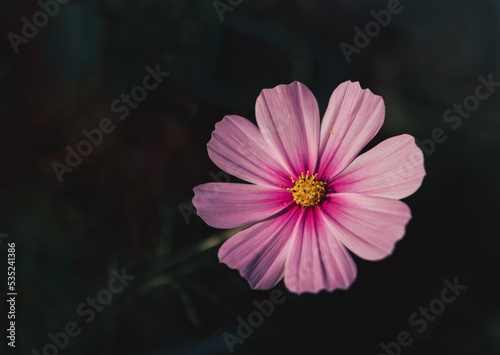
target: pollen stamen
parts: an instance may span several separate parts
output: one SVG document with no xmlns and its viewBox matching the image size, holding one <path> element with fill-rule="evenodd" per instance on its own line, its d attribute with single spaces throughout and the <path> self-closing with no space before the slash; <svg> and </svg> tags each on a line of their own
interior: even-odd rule
<svg viewBox="0 0 500 355">
<path fill-rule="evenodd" d="M 293 188 L 288 188 L 287 190 L 291 191 L 294 201 L 298 204 L 304 207 L 309 207 L 318 205 L 326 194 L 326 187 L 325 189 L 326 182 L 317 179 L 317 174 L 310 176 L 308 170 L 306 175 L 302 174 L 296 182 L 292 176 L 291 181 L 295 184 Z"/>
</svg>

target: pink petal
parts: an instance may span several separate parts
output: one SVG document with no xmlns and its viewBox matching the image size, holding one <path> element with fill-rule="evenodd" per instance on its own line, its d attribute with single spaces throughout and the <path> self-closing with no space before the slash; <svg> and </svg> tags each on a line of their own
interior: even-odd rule
<svg viewBox="0 0 500 355">
<path fill-rule="evenodd" d="M 283 173 L 283 169 L 270 154 L 271 150 L 257 127 L 245 118 L 233 115 L 231 116 L 225 116 L 223 120 L 217 123 L 211 139 L 207 145 L 209 155 L 213 162 L 220 168 L 230 174 L 243 180 L 264 186 L 277 186 L 281 185 L 289 187 L 290 183 L 290 173 Z"/>
<path fill-rule="evenodd" d="M 291 175 L 297 176 L 309 170 L 312 174 L 316 169 L 318 154 L 320 121 L 318 104 L 314 96 L 306 86 L 298 82 L 294 82 L 288 85 L 279 85 L 272 89 L 263 89 L 256 102 L 256 117 L 258 125 L 266 141 L 279 155 L 279 160 Z"/>
<path fill-rule="evenodd" d="M 366 194 L 376 196 L 398 199 L 406 197 L 414 193 L 420 186 L 425 175 L 423 152 L 417 146 L 413 137 L 409 135 L 405 134 L 398 136 L 389 138 L 367 152 L 356 158 L 348 167 L 335 177 L 332 184 L 336 192 L 350 192 Z"/>
<path fill-rule="evenodd" d="M 271 288 L 277 284 L 283 276 L 284 267 L 289 245 L 290 237 L 296 224 L 300 209 L 297 207 L 293 207 L 286 212 L 273 219 L 257 223 L 229 238 L 221 247 L 218 254 L 220 262 L 227 264 L 230 268 L 238 269 L 243 277 L 247 279 L 253 289 L 267 289 Z"/>
<path fill-rule="evenodd" d="M 357 275 L 356 267 L 349 253 L 343 245 L 339 243 L 334 234 L 323 221 L 324 217 L 328 218 L 320 208 L 307 208 L 302 210 L 302 214 L 299 218 L 299 222 L 293 232 L 291 241 L 290 250 L 286 261 L 285 272 L 285 285 L 291 291 L 297 293 L 309 292 L 316 293 L 322 290 L 347 289 L 352 283 Z"/>
<path fill-rule="evenodd" d="M 331 96 L 329 104 L 324 116 L 321 127 L 320 159 L 319 176 L 328 178 L 334 176 L 348 166 L 362 149 L 375 135 L 383 124 L 385 112 L 384 104 L 381 97 L 373 94 L 369 89 L 362 90 L 359 83 L 347 81 L 338 86 Z"/>
<path fill-rule="evenodd" d="M 285 189 L 272 188 L 249 184 L 229 183 L 206 183 L 198 186 L 194 188 L 195 195 L 193 199 L 193 203 L 197 210 L 197 214 L 209 225 L 216 228 L 232 228 L 239 227 L 265 219 L 279 212 L 293 202 L 291 193 Z"/>
<path fill-rule="evenodd" d="M 324 219 L 325 223 L 332 232 L 346 247 L 363 259 L 372 260 L 379 260 L 391 255 L 396 243 L 405 235 L 405 227 L 411 218 L 410 208 L 404 203 L 398 200 L 351 193 L 334 193 L 327 196 L 327 200 L 323 202 L 322 207 L 329 217 Z"/>
</svg>

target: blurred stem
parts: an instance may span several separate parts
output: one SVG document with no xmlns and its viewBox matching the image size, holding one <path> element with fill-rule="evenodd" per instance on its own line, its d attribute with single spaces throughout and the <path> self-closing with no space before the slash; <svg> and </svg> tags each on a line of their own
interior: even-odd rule
<svg viewBox="0 0 500 355">
<path fill-rule="evenodd" d="M 163 267 L 153 271 L 155 276 L 145 278 L 143 283 L 137 285 L 138 290 L 132 297 L 125 302 L 128 305 L 136 299 L 148 294 L 158 288 L 173 284 L 177 280 L 199 269 L 203 265 L 199 263 L 189 262 L 192 258 L 221 244 L 230 237 L 246 227 L 241 227 L 225 231 L 225 232 L 211 236 L 192 247 L 188 248 L 180 253 Z"/>
<path fill-rule="evenodd" d="M 172 286 L 178 293 L 181 300 L 184 304 L 187 316 L 190 321 L 197 330 L 201 327 L 201 321 L 197 314 L 195 306 L 189 293 L 176 282 L 173 282 Z"/>
</svg>

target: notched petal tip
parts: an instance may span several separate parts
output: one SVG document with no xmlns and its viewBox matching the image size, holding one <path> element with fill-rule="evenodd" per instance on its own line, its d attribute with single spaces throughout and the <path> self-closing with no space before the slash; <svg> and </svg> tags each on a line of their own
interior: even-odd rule
<svg viewBox="0 0 500 355">
<path fill-rule="evenodd" d="M 288 179 L 288 174 L 283 174 L 283 169 L 276 160 L 271 149 L 269 148 L 257 126 L 245 118 L 237 115 L 228 115 L 215 125 L 215 129 L 212 133 L 211 139 L 207 145 L 208 154 L 212 161 L 222 170 L 233 176 L 237 177 L 248 182 L 265 186 L 278 186 Z"/>
<path fill-rule="evenodd" d="M 424 154 L 422 150 L 418 145 L 416 141 L 415 137 L 409 134 L 403 134 L 392 138 L 400 137 L 404 137 L 408 142 L 411 148 L 411 152 L 408 158 L 408 164 L 400 164 L 399 173 L 403 175 L 402 177 L 411 178 L 413 181 L 413 188 L 408 191 L 406 195 L 399 198 L 404 198 L 409 196 L 416 192 L 421 186 L 426 175 Z"/>
<path fill-rule="evenodd" d="M 241 267 L 229 265 L 225 260 L 224 262 L 224 257 L 221 257 L 220 250 L 219 248 L 218 258 L 220 264 L 223 264 L 230 269 L 238 272 L 239 276 L 247 282 L 249 287 L 251 290 L 264 291 L 269 290 L 275 287 L 280 281 L 277 281 L 274 285 L 262 283 L 261 280 L 256 281 L 251 277 L 245 273 Z M 282 276 L 280 279 L 281 280 Z"/>
<path fill-rule="evenodd" d="M 342 83 L 335 89 L 330 98 L 329 103 L 321 124 L 320 160 L 319 167 L 319 175 L 334 176 L 346 168 L 359 153 L 377 133 L 383 124 L 385 117 L 385 107 L 382 97 L 374 94 L 370 89 L 362 89 L 359 82 L 346 81 Z"/>
<path fill-rule="evenodd" d="M 261 133 L 277 159 L 289 174 L 299 175 L 308 170 L 314 170 L 317 164 L 319 143 L 320 125 L 320 114 L 317 101 L 313 94 L 307 86 L 296 81 L 289 84 L 282 84 L 270 89 L 264 89 L 258 97 L 255 104 L 256 120 Z"/>
<path fill-rule="evenodd" d="M 329 287 L 323 287 L 308 289 L 297 288 L 294 286 L 287 284 L 286 277 L 284 280 L 285 287 L 286 287 L 288 291 L 299 295 L 310 294 L 315 295 L 320 293 L 324 291 L 325 292 L 331 293 L 335 291 L 347 291 L 354 283 L 356 281 L 357 275 L 355 275 L 353 279 L 348 284 L 342 285 L 337 285 Z"/>
<path fill-rule="evenodd" d="M 383 97 L 380 95 L 376 94 L 369 88 L 368 87 L 364 88 L 362 87 L 360 82 L 358 81 L 353 81 L 349 80 L 340 84 L 339 87 L 343 85 L 346 85 L 352 89 L 366 93 L 368 93 L 378 98 L 383 101 Z"/>
<path fill-rule="evenodd" d="M 327 216 L 325 220 L 331 230 L 348 249 L 358 256 L 366 260 L 374 261 L 383 259 L 392 254 L 396 243 L 406 235 L 406 227 L 411 219 L 411 211 L 408 205 L 396 199 L 352 193 L 338 193 L 332 198 L 332 202 L 324 206 Z M 360 219 L 355 216 L 362 216 Z"/>
<path fill-rule="evenodd" d="M 335 177 L 332 182 L 337 192 L 349 192 L 396 199 L 401 199 L 409 196 L 419 189 L 425 175 L 423 151 L 416 145 L 413 135 L 403 134 L 386 139 L 371 149 L 357 157 L 349 166 Z"/>
<path fill-rule="evenodd" d="M 304 84 L 299 81 L 295 80 L 296 81 L 293 81 L 288 84 L 279 84 L 273 87 L 269 88 L 265 88 L 261 90 L 261 92 L 268 91 L 276 90 L 292 87 L 297 87 L 297 86 L 306 88 L 308 90 L 310 89 Z"/>
<path fill-rule="evenodd" d="M 236 228 L 267 219 L 279 213 L 286 208 L 285 203 L 290 201 L 289 193 L 285 190 L 265 187 L 251 184 L 231 183 L 209 183 L 197 186 L 193 203 L 197 210 L 197 214 L 209 225 L 216 228 Z"/>
</svg>

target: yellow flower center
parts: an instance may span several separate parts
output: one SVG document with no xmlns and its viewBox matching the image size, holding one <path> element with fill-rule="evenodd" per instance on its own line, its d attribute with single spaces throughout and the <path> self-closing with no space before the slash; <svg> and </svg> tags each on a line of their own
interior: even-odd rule
<svg viewBox="0 0 500 355">
<path fill-rule="evenodd" d="M 294 201 L 298 204 L 305 207 L 315 206 L 319 204 L 327 192 L 325 188 L 326 182 L 317 179 L 317 174 L 312 175 L 314 176 L 309 176 L 309 170 L 306 175 L 302 174 L 296 182 L 292 176 L 291 181 L 295 184 L 293 188 L 288 188 L 287 190 L 291 191 Z"/>
</svg>

